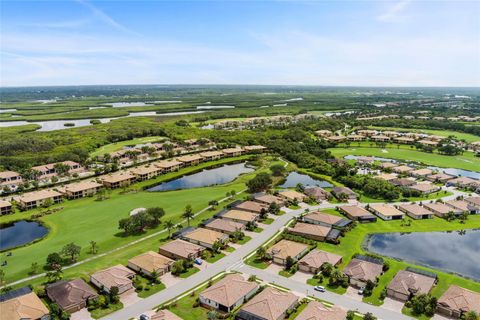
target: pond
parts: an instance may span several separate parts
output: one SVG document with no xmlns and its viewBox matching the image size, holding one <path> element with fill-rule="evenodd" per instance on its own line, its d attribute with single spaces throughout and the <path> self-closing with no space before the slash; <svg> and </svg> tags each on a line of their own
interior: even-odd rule
<svg viewBox="0 0 480 320">
<path fill-rule="evenodd" d="M 245 163 L 239 163 L 235 164 L 230 164 L 215 168 L 210 169 L 206 169 L 197 173 L 186 175 L 180 178 L 165 182 L 148 189 L 148 191 L 167 191 L 203 187 L 228 183 L 232 181 L 242 174 L 254 171 L 252 167 L 247 167 Z"/>
<path fill-rule="evenodd" d="M 462 176 L 469 177 L 475 179 L 480 179 L 480 172 L 477 172 L 473 171 L 454 168 L 444 168 L 432 166 L 427 167 L 433 170 L 456 176 Z M 373 156 L 372 158 L 377 161 L 390 162 L 397 162 L 399 161 L 393 159 L 387 158 L 377 157 Z M 344 157 L 344 159 L 349 160 L 355 160 L 359 158 L 361 156 L 348 155 Z M 415 166 L 415 164 L 411 164 L 409 165 Z"/>
<path fill-rule="evenodd" d="M 48 229 L 39 223 L 38 222 L 22 220 L 14 223 L 5 228 L 0 229 L 0 250 L 4 250 L 14 248 L 31 242 L 35 240 L 44 237 L 48 233 Z"/>
<path fill-rule="evenodd" d="M 367 238 L 366 243 L 367 250 L 381 255 L 399 259 L 416 264 L 448 272 L 452 272 L 470 278 L 480 281 L 480 229 L 463 232 L 458 231 L 450 232 L 422 232 L 402 234 L 403 233 L 396 233 L 374 234 Z"/>
<path fill-rule="evenodd" d="M 318 186 L 324 188 L 328 188 L 333 187 L 333 185 L 326 181 L 322 180 L 318 180 L 313 178 L 308 175 L 304 174 L 300 174 L 296 172 L 292 172 L 287 176 L 286 181 L 279 187 L 285 188 L 289 188 L 296 187 L 296 185 L 300 183 L 304 186 Z"/>
</svg>

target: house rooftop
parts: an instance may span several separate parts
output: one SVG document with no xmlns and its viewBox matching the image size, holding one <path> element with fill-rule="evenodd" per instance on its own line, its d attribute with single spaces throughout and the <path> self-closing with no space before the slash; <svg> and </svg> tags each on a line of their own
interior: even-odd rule
<svg viewBox="0 0 480 320">
<path fill-rule="evenodd" d="M 9 201 L 1 200 L 0 201 L 0 208 L 3 208 L 12 206 L 12 205 Z"/>
<path fill-rule="evenodd" d="M 370 205 L 370 209 L 371 208 L 380 214 L 386 216 L 399 216 L 399 215 L 403 216 L 405 214 L 404 213 L 393 206 L 382 204 L 377 204 L 375 205 Z"/>
<path fill-rule="evenodd" d="M 79 192 L 91 189 L 102 187 L 103 186 L 95 181 L 80 181 L 82 182 L 77 182 L 68 184 L 63 187 L 59 188 L 60 193 L 61 192 L 70 192 L 74 193 L 75 192 Z"/>
<path fill-rule="evenodd" d="M 60 281 L 46 286 L 46 290 L 49 298 L 56 303 L 64 310 L 83 302 L 89 299 L 98 297 L 97 292 L 91 287 L 82 279 L 76 279 L 68 281 Z"/>
<path fill-rule="evenodd" d="M 294 257 L 298 255 L 308 248 L 308 245 L 288 240 L 283 239 L 277 243 L 267 250 L 268 254 L 273 255 L 277 256 L 276 257 L 285 259 L 289 256 Z"/>
<path fill-rule="evenodd" d="M 257 201 L 269 204 L 273 203 L 277 203 L 279 205 L 283 204 L 284 200 L 279 197 L 269 194 L 256 194 L 252 197 Z"/>
<path fill-rule="evenodd" d="M 199 252 L 204 250 L 205 249 L 201 246 L 179 239 L 177 239 L 167 243 L 160 247 L 161 250 L 172 253 L 176 256 L 182 257 L 186 259 L 188 259 L 191 255 L 195 255 Z"/>
<path fill-rule="evenodd" d="M 471 196 L 473 197 L 466 197 L 465 200 L 466 201 L 471 203 L 478 207 L 480 207 L 480 197 L 476 196 L 478 197 Z"/>
<path fill-rule="evenodd" d="M 178 161 L 182 162 L 186 162 L 199 161 L 203 159 L 203 157 L 197 154 L 193 154 L 189 155 L 185 155 L 177 158 Z"/>
<path fill-rule="evenodd" d="M 233 305 L 242 298 L 254 290 L 260 287 L 256 282 L 252 281 L 252 282 L 245 280 L 242 275 L 238 274 L 229 274 L 211 286 L 200 293 L 200 296 L 211 301 L 213 301 L 221 305 L 229 307 Z"/>
<path fill-rule="evenodd" d="M 286 189 L 279 192 L 279 195 L 291 200 L 298 199 L 296 200 L 301 201 L 305 199 L 306 197 L 306 195 L 302 193 L 296 191 L 294 190 Z"/>
<path fill-rule="evenodd" d="M 128 262 L 138 267 L 151 273 L 160 269 L 166 268 L 174 262 L 174 261 L 164 256 L 152 251 L 147 251 L 147 252 L 129 259 Z"/>
<path fill-rule="evenodd" d="M 402 204 L 398 205 L 398 208 L 406 212 L 416 216 L 430 215 L 433 213 L 432 212 L 421 206 L 417 204 Z"/>
<path fill-rule="evenodd" d="M 159 171 L 159 168 L 153 165 L 143 165 L 145 166 L 141 166 L 131 169 L 130 172 L 131 173 L 135 175 L 147 175 L 151 173 L 155 173 Z"/>
<path fill-rule="evenodd" d="M 337 306 L 327 307 L 323 303 L 314 300 L 308 303 L 307 307 L 294 319 L 299 320 L 342 320 L 346 319 L 347 311 Z"/>
<path fill-rule="evenodd" d="M 344 268 L 344 273 L 351 278 L 365 281 L 370 280 L 375 282 L 377 277 L 382 273 L 383 265 L 357 258 L 353 258 L 348 265 Z"/>
<path fill-rule="evenodd" d="M 329 227 L 321 225 L 307 223 L 297 222 L 295 226 L 290 228 L 288 228 L 288 230 L 296 233 L 299 233 L 312 236 L 316 236 L 327 237 L 327 236 L 332 229 Z"/>
<path fill-rule="evenodd" d="M 252 201 L 244 201 L 234 206 L 235 209 L 239 209 L 253 212 L 257 213 L 261 213 L 263 209 L 264 211 L 268 210 L 268 206 L 265 205 L 258 202 Z"/>
<path fill-rule="evenodd" d="M 211 221 L 205 224 L 205 227 L 223 231 L 228 233 L 232 233 L 241 230 L 243 230 L 246 226 L 241 223 L 240 223 L 226 219 L 212 219 Z"/>
<path fill-rule="evenodd" d="M 318 212 L 312 212 L 305 215 L 304 218 L 305 218 L 319 222 L 330 225 L 335 225 L 339 224 L 342 220 L 346 220 L 341 217 L 333 215 L 320 212 L 316 211 Z"/>
<path fill-rule="evenodd" d="M 131 278 L 136 274 L 134 272 L 122 265 L 117 265 L 107 269 L 96 272 L 90 276 L 100 283 L 100 284 L 106 288 L 110 288 L 115 286 L 118 287 L 132 282 Z"/>
<path fill-rule="evenodd" d="M 393 171 L 402 173 L 407 172 L 409 172 L 413 170 L 413 168 L 409 166 L 404 165 L 400 165 L 402 166 L 392 167 Z"/>
<path fill-rule="evenodd" d="M 434 172 L 430 169 L 426 168 L 421 168 L 423 169 L 419 169 L 411 171 L 410 170 L 410 174 L 415 175 L 422 176 L 426 176 L 431 174 Z"/>
<path fill-rule="evenodd" d="M 30 202 L 33 202 L 43 200 L 50 198 L 57 197 L 61 196 L 61 193 L 58 192 L 53 190 L 38 190 L 40 191 L 35 191 L 23 194 L 16 198 L 20 201 L 26 203 Z"/>
<path fill-rule="evenodd" d="M 125 172 L 115 172 L 117 173 L 112 173 L 101 177 L 102 181 L 104 181 L 108 183 L 115 183 L 127 180 L 134 179 L 135 179 L 135 176 L 129 173 Z"/>
<path fill-rule="evenodd" d="M 238 210 L 232 209 L 233 210 L 229 210 L 219 213 L 219 217 L 224 218 L 226 218 L 248 222 L 252 222 L 257 220 L 258 218 L 258 214 L 251 212 L 242 210 Z"/>
<path fill-rule="evenodd" d="M 38 296 L 27 287 L 25 287 L 2 295 L 0 299 L 0 307 L 2 319 L 15 320 L 36 319 L 40 319 L 49 314 L 49 310 L 43 303 Z"/>
<path fill-rule="evenodd" d="M 316 268 L 320 268 L 324 263 L 329 263 L 335 266 L 338 262 L 342 260 L 342 256 L 325 251 L 319 250 L 320 249 L 315 249 L 311 251 L 300 260 L 299 259 L 299 264 L 306 265 L 310 267 Z"/>
<path fill-rule="evenodd" d="M 222 233 L 216 231 L 203 228 L 197 228 L 192 231 L 185 234 L 184 235 L 186 238 L 194 240 L 212 245 L 217 241 L 228 238 L 228 236 Z"/>
<path fill-rule="evenodd" d="M 245 312 L 248 316 L 253 315 L 259 318 L 267 320 L 276 320 L 292 306 L 298 302 L 298 297 L 293 294 L 293 293 L 281 291 L 272 287 L 267 287 L 261 292 L 249 301 L 240 309 L 239 313 L 240 317 Z"/>
<path fill-rule="evenodd" d="M 167 160 L 161 161 L 154 163 L 154 165 L 160 168 L 165 169 L 171 168 L 173 167 L 182 165 L 182 163 L 173 159 L 171 160 Z"/>
<path fill-rule="evenodd" d="M 452 212 L 459 212 L 459 210 L 446 205 L 443 203 L 438 202 L 436 203 L 424 203 L 423 206 L 429 210 L 440 213 L 441 214 L 446 214 Z"/>
<path fill-rule="evenodd" d="M 407 270 L 400 270 L 390 282 L 387 288 L 396 292 L 407 295 L 414 294 L 428 294 L 436 282 L 436 278 L 434 278 L 421 274 Z"/>
<path fill-rule="evenodd" d="M 439 187 L 433 184 L 429 183 L 418 183 L 409 187 L 414 190 L 416 190 L 422 192 L 434 192 L 434 191 L 439 189 Z"/>
<path fill-rule="evenodd" d="M 14 177 L 18 177 L 21 175 L 17 172 L 11 171 L 3 171 L 1 172 L 0 173 L 0 179 L 10 179 Z"/>
<path fill-rule="evenodd" d="M 349 215 L 353 217 L 360 217 L 373 216 L 373 214 L 362 207 L 353 205 L 347 205 L 339 207 L 340 209 Z"/>
<path fill-rule="evenodd" d="M 471 291 L 467 289 L 455 285 L 451 285 L 447 290 L 438 300 L 438 304 L 446 306 L 454 310 L 457 310 L 463 312 L 476 311 L 474 312 L 480 313 L 480 293 Z"/>
</svg>

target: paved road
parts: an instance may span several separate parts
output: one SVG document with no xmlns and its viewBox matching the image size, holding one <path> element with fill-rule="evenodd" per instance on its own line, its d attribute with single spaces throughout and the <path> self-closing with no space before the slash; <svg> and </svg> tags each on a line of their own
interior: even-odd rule
<svg viewBox="0 0 480 320">
<path fill-rule="evenodd" d="M 122 320 L 138 317 L 141 314 L 158 306 L 198 286 L 207 280 L 222 272 L 232 270 L 241 266 L 244 258 L 250 253 L 254 251 L 268 240 L 286 225 L 288 221 L 304 212 L 306 207 L 311 211 L 319 209 L 333 208 L 339 205 L 327 203 L 314 206 L 307 206 L 298 210 L 284 209 L 286 214 L 278 217 L 260 233 L 259 233 L 244 245 L 237 249 L 232 253 L 213 264 L 209 265 L 208 268 L 191 276 L 186 280 L 181 281 L 165 290 L 159 292 L 134 304 L 109 315 L 103 319 Z M 375 314 L 380 318 L 384 320 L 397 320 L 412 319 L 396 312 L 363 303 L 355 300 L 345 295 L 340 295 L 328 292 L 321 297 L 331 302 L 352 310 L 358 309 L 361 312 L 371 312 Z M 305 292 L 308 288 L 313 292 L 312 287 L 292 280 L 285 279 L 286 282 L 284 286 L 279 281 L 284 281 L 283 277 L 269 274 L 259 269 L 242 266 L 240 271 L 248 270 L 255 275 L 254 271 L 262 274 L 260 278 L 267 280 L 269 276 L 275 278 L 275 282 L 281 285 L 292 289 L 299 292 Z M 445 199 L 451 199 L 464 193 L 451 189 L 447 189 L 454 192 L 453 196 L 445 197 Z"/>
<path fill-rule="evenodd" d="M 350 310 L 356 310 L 362 314 L 369 312 L 375 315 L 378 319 L 387 320 L 409 320 L 413 318 L 394 311 L 371 305 L 356 300 L 346 295 L 340 295 L 329 291 L 321 293 L 314 290 L 312 286 L 294 280 L 270 273 L 266 271 L 245 265 L 240 266 L 235 268 L 235 270 L 251 275 L 255 275 L 260 279 L 267 282 L 275 284 L 301 294 L 313 296 L 343 307 L 344 308 Z"/>
</svg>

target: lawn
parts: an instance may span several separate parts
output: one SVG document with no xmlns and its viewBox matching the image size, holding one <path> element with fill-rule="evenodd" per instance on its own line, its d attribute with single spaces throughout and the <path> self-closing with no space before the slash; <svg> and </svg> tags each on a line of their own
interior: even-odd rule
<svg viewBox="0 0 480 320">
<path fill-rule="evenodd" d="M 162 290 L 166 288 L 166 287 L 163 283 L 153 284 L 152 284 L 150 280 L 142 276 L 137 274 L 135 277 L 135 281 L 136 291 L 139 297 L 141 298 L 145 298 Z"/>
<path fill-rule="evenodd" d="M 268 261 L 264 261 L 257 259 L 256 253 L 249 258 L 246 260 L 245 261 L 246 264 L 254 267 L 260 269 L 266 269 L 269 265 Z"/>
<path fill-rule="evenodd" d="M 126 217 L 133 208 L 160 206 L 167 212 L 163 220 L 172 219 L 176 223 L 181 221 L 181 215 L 186 204 L 185 199 L 192 205 L 194 212 L 204 209 L 210 200 L 224 198 L 227 191 L 234 190 L 238 192 L 245 188 L 245 182 L 256 173 L 239 176 L 234 182 L 223 185 L 195 189 L 164 192 L 153 192 L 139 191 L 126 194 L 120 194 L 120 190 L 110 192 L 110 198 L 103 201 L 97 201 L 93 198 L 79 199 L 65 202 L 55 206 L 64 208 L 53 214 L 39 218 L 50 230 L 49 234 L 42 240 L 31 245 L 12 250 L 12 256 L 5 258 L 9 263 L 4 268 L 7 281 L 11 282 L 27 276 L 32 263 L 37 262 L 40 266 L 44 265 L 46 257 L 49 253 L 59 251 L 66 244 L 73 241 L 82 247 L 79 261 L 92 256 L 89 252 L 89 242 L 93 240 L 97 242 L 100 253 L 114 249 L 150 234 L 163 229 L 163 225 L 139 235 L 125 237 L 118 228 L 118 221 L 122 218 Z M 159 242 L 163 236 L 157 236 L 119 251 L 77 267 L 63 271 L 66 275 L 71 274 L 75 275 L 82 274 L 87 270 L 91 273 L 99 267 L 111 266 L 115 263 L 124 263 L 134 254 L 140 254 L 147 250 L 157 251 Z M 16 220 L 28 217 L 39 210 L 32 210 L 1 217 L 0 222 Z M 174 176 L 179 176 L 196 168 L 187 168 L 175 173 L 164 175 L 161 179 L 170 179 Z M 207 211 L 195 220 L 203 219 L 212 215 L 213 211 Z M 144 183 L 152 183 L 150 180 Z"/>
<path fill-rule="evenodd" d="M 472 152 L 466 152 L 462 155 L 454 156 L 447 156 L 434 153 L 427 153 L 405 148 L 404 147 L 398 148 L 392 145 L 388 148 L 385 149 L 373 147 L 357 147 L 352 144 L 351 147 L 347 148 L 338 147 L 328 149 L 335 157 L 343 157 L 347 155 L 370 156 L 374 156 L 407 161 L 408 160 L 414 160 L 429 165 L 447 168 L 456 168 L 475 171 L 480 171 L 480 162 L 479 158 L 476 158 Z"/>
<path fill-rule="evenodd" d="M 200 271 L 201 270 L 194 266 L 188 269 L 188 270 L 184 272 L 179 275 L 180 278 L 187 278 L 196 273 Z"/>
<path fill-rule="evenodd" d="M 130 146 L 140 144 L 155 142 L 165 138 L 166 137 L 158 136 L 150 136 L 148 137 L 144 137 L 127 140 L 109 144 L 103 146 L 90 153 L 90 156 L 93 157 L 120 150 L 124 147 L 126 146 Z"/>
<path fill-rule="evenodd" d="M 224 253 L 218 253 L 214 255 L 209 257 L 210 258 L 208 258 L 204 260 L 211 264 L 216 262 L 226 256 L 225 255 Z"/>
<path fill-rule="evenodd" d="M 107 315 L 123 308 L 123 304 L 121 302 L 117 302 L 119 303 L 109 305 L 108 308 L 100 308 L 90 311 L 92 318 L 97 319 L 104 317 Z"/>
<path fill-rule="evenodd" d="M 316 279 L 312 278 L 307 280 L 307 284 L 314 286 L 315 286 L 319 285 L 324 287 L 326 290 L 334 292 L 338 294 L 343 294 L 345 293 L 347 289 L 342 287 L 343 286 L 333 286 L 329 285 L 329 279 L 326 277 L 322 277 L 322 281 L 319 281 L 319 279 Z"/>
<path fill-rule="evenodd" d="M 274 219 L 272 218 L 267 218 L 263 220 L 260 222 L 267 225 L 271 225 L 269 224 L 273 223 Z"/>
<path fill-rule="evenodd" d="M 244 236 L 243 239 L 242 239 L 238 241 L 237 240 L 237 244 L 242 245 L 246 243 L 252 239 L 252 238 L 248 236 Z"/>
<path fill-rule="evenodd" d="M 370 126 L 369 129 L 382 130 L 393 131 L 416 132 L 423 133 L 445 137 L 453 136 L 457 139 L 464 140 L 468 143 L 479 141 L 480 137 L 471 134 L 447 130 L 422 129 L 408 128 L 390 127 L 386 127 Z"/>
</svg>

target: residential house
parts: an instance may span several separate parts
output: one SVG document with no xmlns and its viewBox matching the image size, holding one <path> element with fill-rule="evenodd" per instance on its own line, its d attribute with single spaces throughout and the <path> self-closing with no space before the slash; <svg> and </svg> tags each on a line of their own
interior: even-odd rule
<svg viewBox="0 0 480 320">
<path fill-rule="evenodd" d="M 339 235 L 339 232 L 331 232 L 333 231 L 331 227 L 315 224 L 297 222 L 294 227 L 291 227 L 286 230 L 290 233 L 314 240 L 319 241 L 325 241 L 326 239 L 334 241 L 338 239 Z"/>
<path fill-rule="evenodd" d="M 436 312 L 440 314 L 448 317 L 459 318 L 469 312 L 473 311 L 480 315 L 480 293 L 469 290 L 455 285 L 451 285 L 447 290 L 438 300 Z"/>
<path fill-rule="evenodd" d="M 248 300 L 259 290 L 260 286 L 254 281 L 246 281 L 241 274 L 230 274 L 225 276 L 225 277 L 204 290 L 199 295 L 199 300 L 201 304 L 209 308 L 212 308 L 220 311 L 226 313 L 230 312 Z"/>
<path fill-rule="evenodd" d="M 383 220 L 399 220 L 403 219 L 405 214 L 404 213 L 393 206 L 391 206 L 383 204 L 371 204 L 373 205 L 369 205 L 368 209 Z"/>
<path fill-rule="evenodd" d="M 309 302 L 306 308 L 301 311 L 295 319 L 298 320 L 345 320 L 347 316 L 347 311 L 342 308 L 338 306 L 332 306 L 328 307 L 321 302 L 314 300 Z"/>
<path fill-rule="evenodd" d="M 399 137 L 392 138 L 394 139 L 392 140 L 396 143 L 402 144 L 406 144 L 410 145 L 414 143 L 415 141 L 415 139 L 407 137 L 401 136 Z"/>
<path fill-rule="evenodd" d="M 463 199 L 470 204 L 475 207 L 480 207 L 480 197 L 467 197 Z"/>
<path fill-rule="evenodd" d="M 341 135 L 339 136 L 332 136 L 326 137 L 326 140 L 332 143 L 340 143 L 345 141 L 346 139 L 346 137 Z"/>
<path fill-rule="evenodd" d="M 113 189 L 122 187 L 126 187 L 133 183 L 136 179 L 137 178 L 133 175 L 129 173 L 125 172 L 117 172 L 102 176 L 101 179 L 102 182 L 105 187 Z"/>
<path fill-rule="evenodd" d="M 106 293 L 110 293 L 110 290 L 114 287 L 118 287 L 118 293 L 120 294 L 129 290 L 133 289 L 133 284 L 132 280 L 136 273 L 122 265 L 117 265 L 107 269 L 96 272 L 90 276 L 90 282 L 98 288 Z"/>
<path fill-rule="evenodd" d="M 320 212 L 316 212 L 312 212 L 305 215 L 302 218 L 303 221 L 308 223 L 315 224 L 342 229 L 350 225 L 353 221 L 337 216 Z"/>
<path fill-rule="evenodd" d="M 374 163 L 375 159 L 374 157 L 364 156 L 360 156 L 356 158 L 356 160 L 357 164 L 366 165 L 370 165 Z"/>
<path fill-rule="evenodd" d="M 422 169 L 417 169 L 409 172 L 410 175 L 417 178 L 424 178 L 432 174 L 434 172 L 430 169 L 426 168 L 420 168 Z"/>
<path fill-rule="evenodd" d="M 393 171 L 400 174 L 407 173 L 414 170 L 412 167 L 405 165 L 399 165 L 401 166 L 393 167 L 392 170 Z"/>
<path fill-rule="evenodd" d="M 286 189 L 279 191 L 278 195 L 288 201 L 295 201 L 301 202 L 305 200 L 306 200 L 307 196 L 305 194 L 298 192 L 294 190 Z"/>
<path fill-rule="evenodd" d="M 24 287 L 16 290 L 11 290 L 0 295 L 0 318 L 7 320 L 50 320 L 49 310 L 38 296 L 28 287 Z"/>
<path fill-rule="evenodd" d="M 447 182 L 447 186 L 454 186 L 462 188 L 469 188 L 470 186 L 471 185 L 478 182 L 479 181 L 468 177 L 459 177 L 457 178 L 452 179 L 448 181 Z"/>
<path fill-rule="evenodd" d="M 82 279 L 78 278 L 73 280 L 66 281 L 64 280 L 53 283 L 46 286 L 46 293 L 50 300 L 57 304 L 62 310 L 69 313 L 73 313 L 87 307 L 89 301 L 93 301 L 99 297 L 98 293 Z"/>
<path fill-rule="evenodd" d="M 410 189 L 418 191 L 424 195 L 425 195 L 440 191 L 441 189 L 441 187 L 431 183 L 418 183 L 408 187 L 410 188 Z"/>
<path fill-rule="evenodd" d="M 159 310 L 154 314 L 150 317 L 150 320 L 182 320 L 182 319 L 170 311 L 166 309 L 162 309 L 164 310 Z"/>
<path fill-rule="evenodd" d="M 318 202 L 327 201 L 331 196 L 329 192 L 320 187 L 316 186 L 311 186 L 313 187 L 307 187 L 304 189 L 304 193 L 308 196 L 314 199 Z"/>
<path fill-rule="evenodd" d="M 236 315 L 236 319 L 243 320 L 280 320 L 284 319 L 289 311 L 293 310 L 298 304 L 298 297 L 289 292 L 281 291 L 278 289 L 272 287 L 268 287 L 255 296 L 242 307 Z"/>
<path fill-rule="evenodd" d="M 242 210 L 260 214 L 264 213 L 268 211 L 268 206 L 264 204 L 258 202 L 252 201 L 241 201 L 243 202 L 233 204 L 233 208 L 237 210 Z"/>
<path fill-rule="evenodd" d="M 211 161 L 221 159 L 224 155 L 225 154 L 219 151 L 206 151 L 208 152 L 203 152 L 199 154 L 204 160 L 205 161 Z"/>
<path fill-rule="evenodd" d="M 243 149 L 239 147 L 234 147 L 236 148 L 229 148 L 221 150 L 225 155 L 225 156 L 230 157 L 239 156 L 243 154 L 244 152 L 244 150 Z"/>
<path fill-rule="evenodd" d="M 273 203 L 275 203 L 280 206 L 281 206 L 284 204 L 284 200 L 281 198 L 270 194 L 262 193 L 259 193 L 252 195 L 252 197 L 255 201 L 269 205 Z"/>
<path fill-rule="evenodd" d="M 7 187 L 11 189 L 16 189 L 17 186 L 23 183 L 23 180 L 21 176 L 18 172 L 10 171 L 3 171 L 1 172 L 0 173 L 0 187 L 2 188 Z"/>
<path fill-rule="evenodd" d="M 445 201 L 445 204 L 457 210 L 461 210 L 463 212 L 470 214 L 479 214 L 480 212 L 480 208 L 479 206 L 475 206 L 468 202 L 464 200 L 452 200 L 448 201 Z"/>
<path fill-rule="evenodd" d="M 178 161 L 182 163 L 183 163 L 184 166 L 192 166 L 197 165 L 203 161 L 203 157 L 197 154 L 193 154 L 189 155 L 185 155 L 177 158 Z"/>
<path fill-rule="evenodd" d="M 185 232 L 181 233 L 180 237 L 183 239 L 192 243 L 200 245 L 207 248 L 212 249 L 215 243 L 220 243 L 224 244 L 228 243 L 229 237 L 228 235 L 223 233 L 208 229 L 202 228 L 192 229 L 194 228 L 186 228 Z"/>
<path fill-rule="evenodd" d="M 385 135 L 374 135 L 376 136 L 372 136 L 369 138 L 373 141 L 378 142 L 388 142 L 390 141 L 390 137 L 389 137 Z"/>
<path fill-rule="evenodd" d="M 164 256 L 174 259 L 194 260 L 196 258 L 200 257 L 202 252 L 205 248 L 199 245 L 179 239 L 176 239 L 163 245 L 159 249 L 159 253 Z"/>
<path fill-rule="evenodd" d="M 382 274 L 383 270 L 383 261 L 374 258 L 362 256 L 358 256 L 352 259 L 343 271 L 348 277 L 349 281 L 352 286 L 360 288 L 365 286 L 368 281 L 376 282 L 378 277 Z"/>
<path fill-rule="evenodd" d="M 397 179 L 397 175 L 393 173 L 382 173 L 380 174 L 374 177 L 374 178 L 383 180 L 388 181 L 392 181 L 396 179 Z"/>
<path fill-rule="evenodd" d="M 283 239 L 278 242 L 271 247 L 267 250 L 267 254 L 271 257 L 274 263 L 282 265 L 286 265 L 287 257 L 291 257 L 294 261 L 298 261 L 303 255 L 307 253 L 309 249 L 308 245 L 288 240 Z"/>
<path fill-rule="evenodd" d="M 62 199 L 62 194 L 56 191 L 52 190 L 48 190 L 43 190 L 35 191 L 26 193 L 15 198 L 18 205 L 22 210 L 26 210 L 38 207 L 44 205 L 47 201 L 51 201 L 53 203 L 59 203 Z"/>
<path fill-rule="evenodd" d="M 267 148 L 263 146 L 259 145 L 252 145 L 250 146 L 244 146 L 243 149 L 248 153 L 261 153 L 267 150 Z"/>
<path fill-rule="evenodd" d="M 159 276 L 160 276 L 170 271 L 170 269 L 174 261 L 171 259 L 153 251 L 148 251 L 140 255 L 134 257 L 129 260 L 127 266 L 133 270 L 142 274 L 146 276 L 151 277 L 154 272 Z"/>
<path fill-rule="evenodd" d="M 1 200 L 0 201 L 0 215 L 3 215 L 12 213 L 12 205 L 9 201 Z"/>
<path fill-rule="evenodd" d="M 404 302 L 408 300 L 414 296 L 422 294 L 428 294 L 431 290 L 437 281 L 436 275 L 423 272 L 419 272 L 411 268 L 405 270 L 400 270 L 391 281 L 387 287 L 387 296 L 394 299 Z"/>
<path fill-rule="evenodd" d="M 425 139 L 421 139 L 423 140 L 419 140 L 418 143 L 424 146 L 435 147 L 438 145 L 438 141 L 433 141 Z"/>
<path fill-rule="evenodd" d="M 154 163 L 154 166 L 156 166 L 162 170 L 162 172 L 168 173 L 169 172 L 173 172 L 179 170 L 183 165 L 183 163 L 179 161 L 173 159 L 171 160 L 167 160 L 161 161 Z"/>
<path fill-rule="evenodd" d="M 398 178 L 388 181 L 392 184 L 396 186 L 403 187 L 408 187 L 412 186 L 416 184 L 416 182 L 414 179 L 410 178 Z"/>
<path fill-rule="evenodd" d="M 247 211 L 241 210 L 231 209 L 233 210 L 224 210 L 215 215 L 215 217 L 220 217 L 218 218 L 226 219 L 244 224 L 246 225 L 250 223 L 251 224 L 255 224 L 259 219 L 259 215 L 255 213 Z"/>
<path fill-rule="evenodd" d="M 377 134 L 377 131 L 375 130 L 371 130 L 365 129 L 367 130 L 359 130 L 358 129 L 357 134 L 362 135 L 368 137 L 372 136 Z"/>
<path fill-rule="evenodd" d="M 397 206 L 399 210 L 405 213 L 410 217 L 417 220 L 422 219 L 428 219 L 433 218 L 433 212 L 417 204 L 401 204 Z"/>
<path fill-rule="evenodd" d="M 319 130 L 317 131 L 314 132 L 319 136 L 324 138 L 327 137 L 334 135 L 333 134 L 333 132 L 329 130 Z"/>
<path fill-rule="evenodd" d="M 299 270 L 316 274 L 319 272 L 323 264 L 328 263 L 334 266 L 338 266 L 342 261 L 342 256 L 338 255 L 325 251 L 316 249 L 312 250 L 299 260 L 298 264 Z"/>
<path fill-rule="evenodd" d="M 130 173 L 134 175 L 137 181 L 143 181 L 151 179 L 159 175 L 162 171 L 163 170 L 154 165 L 143 165 L 145 166 L 140 166 L 132 169 L 131 168 Z"/>
<path fill-rule="evenodd" d="M 375 222 L 377 219 L 377 217 L 362 207 L 353 205 L 344 205 L 346 206 L 342 206 L 338 207 L 338 210 L 347 216 L 349 219 L 363 223 L 364 222 Z"/>
<path fill-rule="evenodd" d="M 398 164 L 391 162 L 381 162 L 379 165 L 380 168 L 383 169 L 391 169 L 398 166 Z"/>
<path fill-rule="evenodd" d="M 424 203 L 423 206 L 424 207 L 431 211 L 437 216 L 442 218 L 446 216 L 447 214 L 452 213 L 456 215 L 460 215 L 463 211 L 454 208 L 443 203 L 437 202 L 435 203 Z"/>
<path fill-rule="evenodd" d="M 346 139 L 349 141 L 355 142 L 360 141 L 364 141 L 365 139 L 365 137 L 361 135 L 355 134 L 349 134 L 351 135 L 347 135 Z"/>
<path fill-rule="evenodd" d="M 81 181 L 79 182 L 71 183 L 59 188 L 58 187 L 58 191 L 63 194 L 69 199 L 75 199 L 94 195 L 102 188 L 102 184 L 98 183 L 95 181 Z"/>
<path fill-rule="evenodd" d="M 246 228 L 245 224 L 244 224 L 227 219 L 209 219 L 204 225 L 205 228 L 216 231 L 228 234 L 232 234 L 236 232 L 243 232 Z"/>
<path fill-rule="evenodd" d="M 355 199 L 357 198 L 357 194 L 349 188 L 347 187 L 334 187 L 331 192 L 337 199 Z"/>
<path fill-rule="evenodd" d="M 445 183 L 450 180 L 455 178 L 455 176 L 443 173 L 437 173 L 435 174 L 427 175 L 426 180 L 433 182 L 436 182 Z"/>
</svg>

